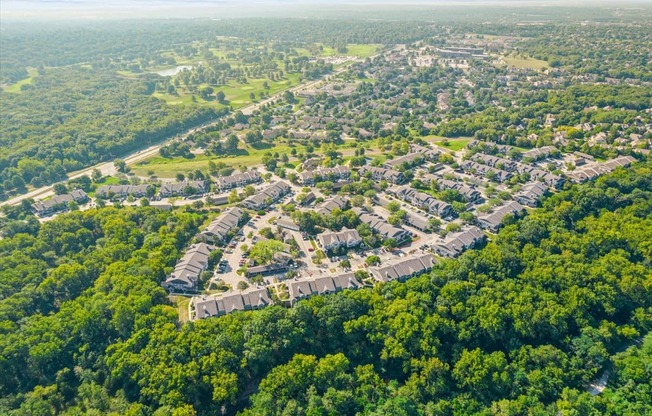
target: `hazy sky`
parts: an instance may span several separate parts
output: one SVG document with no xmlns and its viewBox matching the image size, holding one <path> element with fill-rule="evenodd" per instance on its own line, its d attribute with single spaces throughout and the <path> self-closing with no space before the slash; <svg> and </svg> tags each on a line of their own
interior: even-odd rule
<svg viewBox="0 0 652 416">
<path fill-rule="evenodd" d="M 496 6 L 533 6 L 540 7 L 550 6 L 554 7 L 578 5 L 591 6 L 611 4 L 622 7 L 646 4 L 652 4 L 652 0 L 613 1 L 603 0 L 407 0 L 403 1 L 399 0 L 0 0 L 0 15 L 3 19 L 18 18 L 45 18 L 72 17 L 95 18 L 130 17 L 221 17 L 272 16 L 319 16 L 319 10 L 344 12 L 374 5 L 383 8 L 398 7 L 402 8 L 463 6 L 467 7 Z"/>
</svg>

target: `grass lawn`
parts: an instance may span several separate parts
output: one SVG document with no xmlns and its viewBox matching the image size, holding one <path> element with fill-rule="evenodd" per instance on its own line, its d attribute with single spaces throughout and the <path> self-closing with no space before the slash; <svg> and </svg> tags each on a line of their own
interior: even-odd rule
<svg viewBox="0 0 652 416">
<path fill-rule="evenodd" d="M 503 57 L 503 59 L 507 65 L 522 69 L 527 69 L 540 70 L 549 67 L 548 62 L 532 58 L 510 57 Z"/>
<path fill-rule="evenodd" d="M 22 93 L 21 87 L 24 85 L 28 85 L 32 83 L 37 74 L 37 70 L 34 68 L 26 68 L 29 76 L 26 78 L 16 82 L 15 84 L 8 85 L 3 88 L 5 92 L 15 93 L 19 94 Z"/>
<path fill-rule="evenodd" d="M 286 74 L 286 78 L 278 81 L 272 81 L 264 78 L 258 79 L 249 79 L 246 84 L 237 83 L 232 81 L 227 86 L 212 87 L 216 93 L 220 91 L 224 92 L 226 101 L 235 109 L 241 108 L 251 104 L 259 99 L 261 91 L 271 95 L 281 92 L 299 84 L 300 73 Z M 192 101 L 192 94 L 185 92 L 180 87 L 177 91 L 179 95 L 159 92 L 154 92 L 152 96 L 163 100 L 170 105 L 189 105 L 193 104 L 203 106 L 224 106 L 214 99 L 204 100 L 197 92 L 195 95 L 195 102 Z M 270 88 L 264 89 L 263 85 L 266 80 Z M 250 96 L 252 92 L 257 98 L 253 101 Z M 204 84 L 197 87 L 198 90 L 208 86 Z"/>
<path fill-rule="evenodd" d="M 441 147 L 455 152 L 460 150 L 466 146 L 471 139 L 472 138 L 467 137 L 453 138 L 446 138 L 438 136 L 426 136 L 428 137 L 423 137 L 423 139 L 436 145 Z M 446 145 L 443 143 L 447 141 L 449 143 Z"/>
<path fill-rule="evenodd" d="M 203 170 L 208 170 L 208 160 L 221 161 L 235 168 L 242 166 L 251 166 L 260 165 L 263 155 L 268 152 L 273 152 L 286 153 L 289 157 L 293 147 L 286 144 L 279 144 L 264 148 L 256 149 L 249 146 L 243 151 L 241 155 L 232 156 L 198 155 L 192 159 L 188 159 L 180 157 L 170 158 L 165 158 L 156 156 L 136 164 L 132 166 L 132 170 L 136 175 L 143 176 L 149 176 L 148 172 L 152 170 L 157 177 L 168 178 L 174 178 L 178 172 L 185 173 L 198 169 Z M 295 146 L 298 152 L 305 151 L 304 146 Z"/>
<path fill-rule="evenodd" d="M 189 308 L 190 298 L 181 296 L 171 296 L 170 298 L 174 303 L 177 307 L 179 316 L 179 321 L 183 323 L 189 321 Z"/>
</svg>

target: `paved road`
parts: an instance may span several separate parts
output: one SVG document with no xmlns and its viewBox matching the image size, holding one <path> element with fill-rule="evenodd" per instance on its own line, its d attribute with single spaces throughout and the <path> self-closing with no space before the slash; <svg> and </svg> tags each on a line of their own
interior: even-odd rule
<svg viewBox="0 0 652 416">
<path fill-rule="evenodd" d="M 142 150 L 134 152 L 122 159 L 129 165 L 142 161 L 158 154 L 160 149 L 171 141 L 178 137 L 183 138 L 190 134 L 215 124 L 217 121 L 190 129 L 182 134 L 171 137 L 157 144 Z M 53 185 L 35 189 L 27 193 L 15 197 L 3 202 L 0 202 L 0 206 L 9 205 L 15 205 L 26 199 L 31 198 L 37 200 L 41 200 L 54 195 Z M 97 164 L 79 171 L 69 174 L 68 179 L 74 179 L 83 176 L 90 176 L 93 170 L 97 169 L 101 171 L 103 175 L 113 175 L 117 173 L 112 161 Z M 349 67 L 345 65 L 332 72 L 324 78 L 306 83 L 290 88 L 289 91 L 296 93 L 313 87 L 335 75 L 345 71 Z M 246 115 L 250 115 L 255 111 L 262 106 L 280 98 L 286 91 L 282 91 L 260 102 L 245 107 L 239 110 Z"/>
</svg>

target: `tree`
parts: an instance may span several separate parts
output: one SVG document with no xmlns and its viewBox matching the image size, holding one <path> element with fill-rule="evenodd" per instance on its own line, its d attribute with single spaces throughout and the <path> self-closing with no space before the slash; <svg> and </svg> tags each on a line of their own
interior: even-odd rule
<svg viewBox="0 0 652 416">
<path fill-rule="evenodd" d="M 243 188 L 243 193 L 245 197 L 251 196 L 255 194 L 255 189 L 252 185 L 248 185 Z"/>
<path fill-rule="evenodd" d="M 339 266 L 340 267 L 342 268 L 349 269 L 351 268 L 351 264 L 349 260 L 347 259 L 340 261 Z"/>
<path fill-rule="evenodd" d="M 237 289 L 241 291 L 243 291 L 249 288 L 249 284 L 245 281 L 239 281 L 237 285 Z"/>
<path fill-rule="evenodd" d="M 373 266 L 378 265 L 381 263 L 381 260 L 379 256 L 375 255 L 370 255 L 365 259 L 365 263 L 369 266 Z"/>
<path fill-rule="evenodd" d="M 114 162 L 114 166 L 118 173 L 126 173 L 128 172 L 128 168 L 125 161 L 121 159 L 116 159 Z"/>
<path fill-rule="evenodd" d="M 216 98 L 218 102 L 223 103 L 225 102 L 225 93 L 221 90 L 216 93 Z"/>
<path fill-rule="evenodd" d="M 391 201 L 387 206 L 388 211 L 391 213 L 395 213 L 401 209 L 401 205 L 400 203 L 396 201 Z"/>
<path fill-rule="evenodd" d="M 62 183 L 58 183 L 53 186 L 53 189 L 56 195 L 60 195 L 68 193 L 68 189 L 66 185 Z"/>
<path fill-rule="evenodd" d="M 235 204 L 239 202 L 241 200 L 236 190 L 235 189 L 231 191 L 227 199 L 228 203 L 231 204 Z"/>
</svg>

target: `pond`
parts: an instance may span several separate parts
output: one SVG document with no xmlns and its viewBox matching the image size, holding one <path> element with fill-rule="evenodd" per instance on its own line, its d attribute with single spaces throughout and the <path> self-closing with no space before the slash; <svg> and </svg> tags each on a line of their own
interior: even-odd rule
<svg viewBox="0 0 652 416">
<path fill-rule="evenodd" d="M 190 65 L 182 65 L 176 67 L 158 71 L 154 72 L 157 74 L 166 77 L 173 76 L 184 70 L 190 70 L 194 67 Z"/>
</svg>

